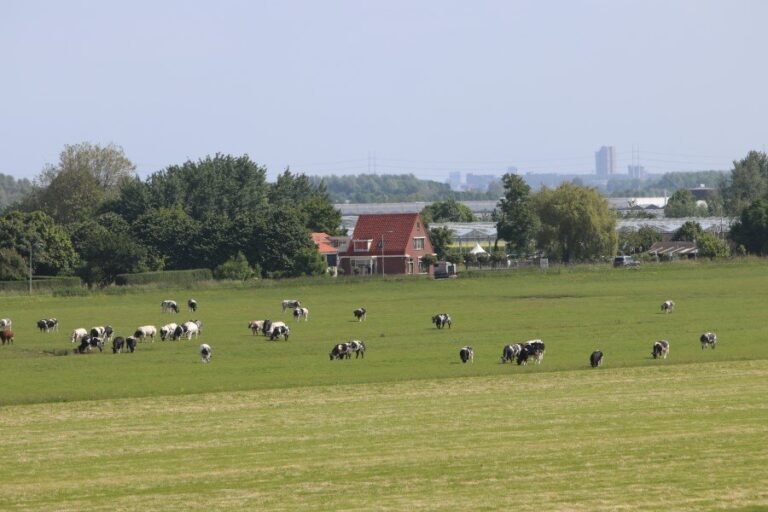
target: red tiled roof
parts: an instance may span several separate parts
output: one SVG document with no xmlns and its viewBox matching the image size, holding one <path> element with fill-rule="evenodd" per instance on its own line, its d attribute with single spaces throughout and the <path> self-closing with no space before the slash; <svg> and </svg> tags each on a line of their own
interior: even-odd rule
<svg viewBox="0 0 768 512">
<path fill-rule="evenodd" d="M 314 242 L 318 248 L 318 252 L 322 254 L 337 253 L 338 251 L 330 242 L 330 235 L 321 232 L 319 233 L 311 233 L 312 238 Z"/>
<path fill-rule="evenodd" d="M 364 214 L 359 216 L 346 254 L 357 255 L 368 254 L 374 256 L 383 254 L 380 244 L 383 236 L 385 255 L 402 255 L 409 252 L 410 235 L 417 221 L 424 228 L 423 223 L 418 213 L 400 213 L 396 214 Z M 355 252 L 353 240 L 372 240 L 370 249 L 367 253 Z M 425 229 L 426 247 L 431 253 L 431 246 Z"/>
</svg>

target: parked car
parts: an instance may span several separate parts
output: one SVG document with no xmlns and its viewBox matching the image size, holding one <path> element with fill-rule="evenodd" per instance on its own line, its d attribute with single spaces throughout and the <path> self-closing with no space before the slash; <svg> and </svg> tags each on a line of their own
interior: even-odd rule
<svg viewBox="0 0 768 512">
<path fill-rule="evenodd" d="M 616 256 L 613 261 L 613 267 L 633 267 L 640 266 L 640 262 L 629 256 L 622 255 L 624 256 Z"/>
<path fill-rule="evenodd" d="M 452 263 L 445 261 L 438 261 L 435 265 L 433 274 L 435 279 L 448 278 L 457 276 L 456 265 Z"/>
</svg>

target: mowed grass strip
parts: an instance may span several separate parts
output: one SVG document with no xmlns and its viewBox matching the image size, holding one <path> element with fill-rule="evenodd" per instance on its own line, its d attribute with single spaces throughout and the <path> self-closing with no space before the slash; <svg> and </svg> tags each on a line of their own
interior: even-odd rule
<svg viewBox="0 0 768 512">
<path fill-rule="evenodd" d="M 541 373 L 524 376 L 497 376 L 240 392 L 3 407 L 0 424 L 4 437 L 0 447 L 0 510 L 521 510 L 613 511 L 618 510 L 764 510 L 768 505 L 768 400 L 768 361 L 755 361 Z"/>
<path fill-rule="evenodd" d="M 768 265 L 763 260 L 743 263 L 644 266 L 639 269 L 613 269 L 606 266 L 495 274 L 491 277 L 435 281 L 415 278 L 353 282 L 277 282 L 254 288 L 203 287 L 199 289 L 135 290 L 123 295 L 97 295 L 85 297 L 5 297 L 0 316 L 13 318 L 16 343 L 0 348 L 0 405 L 294 387 L 382 382 L 489 375 L 519 375 L 588 368 L 588 355 L 597 348 L 605 352 L 605 366 L 612 368 L 768 359 L 764 328 Z M 111 324 L 118 335 L 129 336 L 139 325 L 177 323 L 194 318 L 204 321 L 200 341 L 140 343 L 135 354 L 50 355 L 74 348 L 67 339 L 73 328 Z M 548 347 L 543 365 L 524 367 L 498 364 L 503 345 L 535 338 L 543 339 Z M 252 336 L 247 326 L 250 319 L 286 320 L 292 331 L 289 342 L 270 342 L 261 336 Z M 352 339 L 364 340 L 368 348 L 364 361 L 328 361 L 331 345 Z M 279 306 L 285 298 L 297 298 L 310 309 L 310 320 L 297 322 Z M 652 343 L 660 338 L 671 341 L 670 358 L 662 362 L 650 358 Z M 57 333 L 39 333 L 34 322 L 47 317 L 57 317 L 62 325 Z M 719 335 L 717 350 L 700 350 L 699 334 L 711 330 Z M 438 330 L 429 322 L 432 314 L 450 312 L 454 328 Z M 475 347 L 475 364 L 460 365 L 457 350 L 466 344 Z M 212 365 L 201 365 L 197 350 L 202 340 L 214 348 Z M 159 303 L 171 297 L 183 305 L 181 314 L 162 314 Z M 664 315 L 658 306 L 668 298 L 678 303 L 674 312 Z M 366 322 L 356 322 L 351 311 L 362 306 L 369 310 Z M 197 313 L 186 312 L 184 305 L 188 297 L 196 297 L 200 306 Z"/>
</svg>

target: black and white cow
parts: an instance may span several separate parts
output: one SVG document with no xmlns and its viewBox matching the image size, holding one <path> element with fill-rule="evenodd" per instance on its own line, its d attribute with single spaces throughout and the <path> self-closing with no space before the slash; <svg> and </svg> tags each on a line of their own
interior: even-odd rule
<svg viewBox="0 0 768 512">
<path fill-rule="evenodd" d="M 361 308 L 356 309 L 352 312 L 354 316 L 359 322 L 365 320 L 366 316 L 366 309 L 361 307 Z"/>
<path fill-rule="evenodd" d="M 0 319 L 0 328 L 6 327 L 10 327 L 12 326 L 12 322 L 11 319 L 5 318 L 4 319 Z"/>
<path fill-rule="evenodd" d="M 113 333 L 114 331 L 111 325 L 106 325 L 104 329 L 104 339 L 108 341 L 112 339 Z"/>
<path fill-rule="evenodd" d="M 278 325 L 272 327 L 270 334 L 270 340 L 274 341 L 278 339 L 282 336 L 285 341 L 287 341 L 289 337 L 290 333 L 290 328 L 286 325 Z"/>
<path fill-rule="evenodd" d="M 49 319 L 42 319 L 37 321 L 37 326 L 40 332 L 47 332 L 54 331 L 58 330 L 58 320 L 54 318 Z"/>
<path fill-rule="evenodd" d="M 590 364 L 592 368 L 596 368 L 602 365 L 603 357 L 604 356 L 603 352 L 599 350 L 595 350 L 590 356 Z"/>
<path fill-rule="evenodd" d="M 465 346 L 460 349 L 459 353 L 462 363 L 473 362 L 474 354 L 473 348 L 470 346 Z"/>
<path fill-rule="evenodd" d="M 72 343 L 76 343 L 74 342 L 79 341 L 84 337 L 88 335 L 88 331 L 84 328 L 78 328 L 74 330 L 73 331 L 70 337 L 71 344 Z"/>
<path fill-rule="evenodd" d="M 171 336 L 171 341 L 176 341 L 182 338 L 182 337 L 185 333 L 184 325 L 183 324 L 177 326 Z"/>
<path fill-rule="evenodd" d="M 201 344 L 199 348 L 200 356 L 201 354 L 201 359 L 203 363 L 210 363 L 212 356 L 212 348 L 207 344 Z"/>
<path fill-rule="evenodd" d="M 351 353 L 355 353 L 355 358 L 364 358 L 365 354 L 366 346 L 362 341 L 358 340 L 353 340 L 347 343 L 349 357 L 351 357 Z"/>
<path fill-rule="evenodd" d="M 170 312 L 179 313 L 179 309 L 177 304 L 176 301 L 172 300 L 164 300 L 161 304 L 161 310 L 163 313 Z"/>
<path fill-rule="evenodd" d="M 517 365 L 527 365 L 528 359 L 533 359 L 538 365 L 542 362 L 545 352 L 545 345 L 542 341 L 537 339 L 528 341 L 522 345 L 522 348 L 516 359 Z"/>
<path fill-rule="evenodd" d="M 283 300 L 282 303 L 282 310 L 284 313 L 286 309 L 293 309 L 297 308 L 301 306 L 301 304 L 299 300 L 289 299 L 287 300 Z"/>
<path fill-rule="evenodd" d="M 91 351 L 93 347 L 99 348 L 99 352 L 103 352 L 104 342 L 102 338 L 87 335 L 80 340 L 80 345 L 76 349 L 77 352 L 82 354 Z"/>
<path fill-rule="evenodd" d="M 187 338 L 189 341 L 193 337 L 200 337 L 202 324 L 199 320 L 192 320 L 182 324 L 182 327 Z"/>
<path fill-rule="evenodd" d="M 332 350 L 329 354 L 330 360 L 339 359 L 339 360 L 346 359 L 350 359 L 349 343 L 341 343 L 333 346 Z"/>
<path fill-rule="evenodd" d="M 157 333 L 157 329 L 151 325 L 145 325 L 137 328 L 134 333 L 133 337 L 140 341 L 145 341 L 146 338 L 150 338 L 152 342 L 154 342 L 154 338 Z"/>
<path fill-rule="evenodd" d="M 112 341 L 112 347 L 113 353 L 120 353 L 122 350 L 125 344 L 125 339 L 121 336 L 116 336 Z"/>
<path fill-rule="evenodd" d="M 661 304 L 661 311 L 665 313 L 669 313 L 670 312 L 674 309 L 675 305 L 675 303 L 671 300 L 667 300 Z"/>
<path fill-rule="evenodd" d="M 251 330 L 253 335 L 256 335 L 258 332 L 263 331 L 264 327 L 265 320 L 256 320 L 249 322 L 248 328 Z"/>
<path fill-rule="evenodd" d="M 90 336 L 93 337 L 104 337 L 106 328 L 103 326 L 96 326 L 91 328 L 90 332 Z"/>
<path fill-rule="evenodd" d="M 452 321 L 450 315 L 446 313 L 442 313 L 433 316 L 432 321 L 438 329 L 442 329 L 446 324 L 451 329 Z"/>
<path fill-rule="evenodd" d="M 702 334 L 700 338 L 701 346 L 702 350 L 708 347 L 715 349 L 717 341 L 717 337 L 715 333 L 711 332 L 707 332 Z"/>
<path fill-rule="evenodd" d="M 166 341 L 172 338 L 179 324 L 173 323 L 169 323 L 160 328 L 160 333 L 161 341 Z"/>
<path fill-rule="evenodd" d="M 278 321 L 273 322 L 270 320 L 264 320 L 263 331 L 264 336 L 271 336 L 274 329 L 280 327 L 288 327 L 284 322 Z"/>
<path fill-rule="evenodd" d="M 196 312 L 198 305 L 197 306 L 197 301 L 194 299 L 190 298 L 187 302 L 188 310 L 192 312 Z"/>
<path fill-rule="evenodd" d="M 302 307 L 296 307 L 295 309 L 294 307 L 293 315 L 295 320 L 299 320 L 303 318 L 307 321 L 308 321 L 309 312 L 308 308 Z"/>
<path fill-rule="evenodd" d="M 661 358 L 666 359 L 668 355 L 670 347 L 669 341 L 665 340 L 659 340 L 654 343 L 652 350 L 652 355 L 654 359 Z"/>
<path fill-rule="evenodd" d="M 511 344 L 504 346 L 501 358 L 501 363 L 511 362 L 515 359 L 522 349 L 522 344 Z"/>
<path fill-rule="evenodd" d="M 137 341 L 135 337 L 129 336 L 130 337 L 126 337 L 125 343 L 128 350 L 132 353 L 135 351 L 137 345 Z"/>
</svg>

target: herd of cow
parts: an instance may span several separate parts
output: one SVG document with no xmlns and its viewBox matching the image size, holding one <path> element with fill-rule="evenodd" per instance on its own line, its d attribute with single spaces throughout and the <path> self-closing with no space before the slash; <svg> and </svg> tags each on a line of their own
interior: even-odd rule
<svg viewBox="0 0 768 512">
<path fill-rule="evenodd" d="M 139 326 L 131 337 L 113 336 L 113 328 L 109 325 L 93 327 L 89 330 L 77 327 L 70 336 L 71 343 L 78 343 L 75 353 L 86 353 L 95 348 L 102 352 L 107 342 L 111 342 L 113 354 L 124 351 L 134 352 L 139 341 L 149 340 L 153 342 L 158 332 L 154 325 Z M 545 353 L 545 343 L 538 338 L 527 342 L 504 345 L 500 363 L 515 362 L 519 365 L 526 365 L 530 360 L 540 365 Z M 181 324 L 169 323 L 160 328 L 159 334 L 162 341 L 190 340 L 201 335 L 202 321 L 191 320 Z M 265 319 L 252 321 L 247 324 L 253 335 L 261 333 L 273 341 L 283 338 L 287 342 L 291 330 L 284 322 Z M 329 354 L 330 360 L 350 359 L 354 352 L 356 358 L 364 358 L 366 347 L 360 339 L 334 344 Z M 299 299 L 282 300 L 282 311 L 293 310 L 294 319 L 309 321 L 309 310 L 301 305 Z M 0 319 L 0 340 L 3 345 L 13 343 L 14 336 L 11 319 Z M 666 359 L 671 348 L 668 340 L 660 340 L 653 343 L 651 355 L 654 359 L 661 358 Z M 55 318 L 37 320 L 37 326 L 40 332 L 58 331 L 59 321 Z M 439 329 L 452 327 L 451 316 L 445 312 L 432 316 L 432 323 Z M 715 348 L 718 339 L 714 332 L 705 332 L 700 336 L 701 348 Z M 464 346 L 459 351 L 461 363 L 474 362 L 474 349 L 470 346 Z M 588 357 L 591 367 L 596 368 L 602 365 L 604 355 L 602 351 L 596 350 Z M 208 344 L 201 344 L 199 350 L 203 363 L 211 362 L 212 349 Z M 178 304 L 172 300 L 163 300 L 160 311 L 178 313 Z M 353 316 L 359 321 L 365 321 L 367 311 L 363 307 L 353 310 Z M 668 300 L 661 304 L 661 312 L 668 313 L 674 310 L 675 302 Z M 197 301 L 190 298 L 187 302 L 189 312 L 197 312 Z"/>
</svg>

